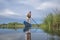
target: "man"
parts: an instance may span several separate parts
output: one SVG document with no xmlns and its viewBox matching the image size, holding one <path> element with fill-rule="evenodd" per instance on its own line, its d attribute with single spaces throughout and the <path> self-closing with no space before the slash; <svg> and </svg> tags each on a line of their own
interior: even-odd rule
<svg viewBox="0 0 60 40">
<path fill-rule="evenodd" d="M 28 31 L 31 27 L 30 21 L 31 15 L 31 10 L 27 15 L 27 21 L 24 21 L 24 24 L 25 26 L 23 31 L 25 32 Z"/>
</svg>

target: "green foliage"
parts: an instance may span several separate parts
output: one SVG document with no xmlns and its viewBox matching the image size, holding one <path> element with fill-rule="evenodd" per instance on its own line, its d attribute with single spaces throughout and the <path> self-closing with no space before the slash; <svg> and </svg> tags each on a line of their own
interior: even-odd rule
<svg viewBox="0 0 60 40">
<path fill-rule="evenodd" d="M 44 24 L 40 24 L 40 27 L 46 31 L 46 32 L 58 35 L 60 35 L 60 13 L 52 14 L 52 13 L 48 15 L 45 19 L 43 23 Z"/>
<path fill-rule="evenodd" d="M 23 28 L 25 26 L 23 24 L 15 22 L 11 22 L 13 23 L 4 24 L 0 24 L 0 28 L 5 28 L 12 29 Z"/>
</svg>

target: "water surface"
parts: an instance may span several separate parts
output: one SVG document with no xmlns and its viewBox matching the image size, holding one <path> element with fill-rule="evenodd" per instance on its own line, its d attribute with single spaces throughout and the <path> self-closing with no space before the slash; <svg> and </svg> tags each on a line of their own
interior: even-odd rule
<svg viewBox="0 0 60 40">
<path fill-rule="evenodd" d="M 18 30 L 10 29 L 0 29 L 0 40 L 25 40 L 25 32 L 24 34 L 23 29 L 16 29 Z M 31 40 L 60 40 L 60 37 L 56 35 L 51 35 L 45 32 L 41 29 L 31 29 Z"/>
</svg>

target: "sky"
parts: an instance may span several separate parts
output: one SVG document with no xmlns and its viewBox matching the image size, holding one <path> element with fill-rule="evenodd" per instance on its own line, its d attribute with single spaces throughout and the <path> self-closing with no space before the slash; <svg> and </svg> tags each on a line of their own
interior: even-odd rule
<svg viewBox="0 0 60 40">
<path fill-rule="evenodd" d="M 60 0 L 0 0 L 0 23 L 5 23 L 14 22 L 18 22 L 23 23 L 23 21 L 27 19 L 24 18 L 26 18 L 26 14 L 30 11 L 31 11 L 32 17 L 37 23 L 42 23 L 44 19 L 48 14 L 53 13 L 55 13 L 53 12 L 57 9 L 60 10 Z M 31 19 L 31 23 L 35 23 L 32 21 Z"/>
</svg>

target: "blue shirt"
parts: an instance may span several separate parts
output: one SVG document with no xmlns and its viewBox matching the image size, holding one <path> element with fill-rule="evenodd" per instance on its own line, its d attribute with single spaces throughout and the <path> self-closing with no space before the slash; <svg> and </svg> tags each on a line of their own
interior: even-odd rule
<svg viewBox="0 0 60 40">
<path fill-rule="evenodd" d="M 25 26 L 23 31 L 25 32 L 29 30 L 32 26 L 31 24 L 25 21 L 24 20 L 24 24 Z"/>
</svg>

